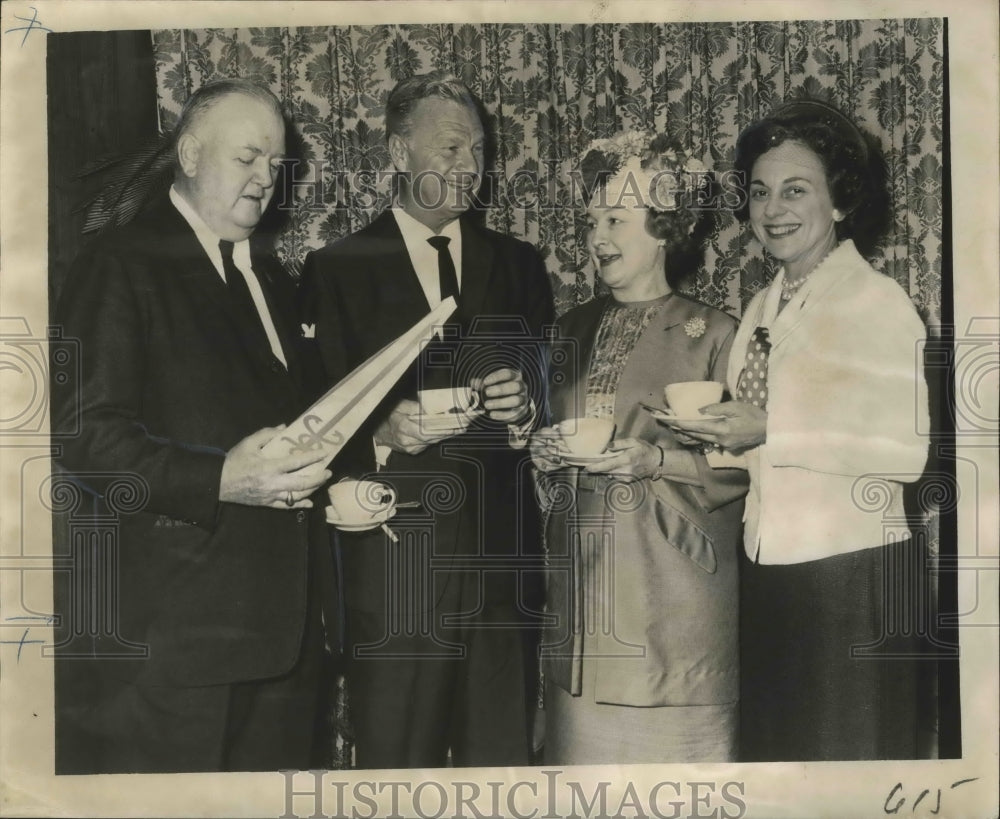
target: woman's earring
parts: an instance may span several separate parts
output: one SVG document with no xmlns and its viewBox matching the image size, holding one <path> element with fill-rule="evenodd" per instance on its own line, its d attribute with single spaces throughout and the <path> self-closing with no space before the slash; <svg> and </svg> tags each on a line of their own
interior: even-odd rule
<svg viewBox="0 0 1000 819">
<path fill-rule="evenodd" d="M 832 214 L 834 221 L 838 222 L 844 220 L 844 214 L 838 209 L 834 209 Z"/>
</svg>

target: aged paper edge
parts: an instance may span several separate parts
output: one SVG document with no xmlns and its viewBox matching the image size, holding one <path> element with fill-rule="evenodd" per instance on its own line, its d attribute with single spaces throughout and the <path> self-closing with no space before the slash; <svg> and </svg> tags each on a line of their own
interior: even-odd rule
<svg viewBox="0 0 1000 819">
<path fill-rule="evenodd" d="M 429 782 L 445 790 L 452 816 L 459 798 L 477 784 L 483 795 L 475 803 L 489 815 L 491 783 L 501 783 L 499 815 L 509 815 L 512 808 L 539 816 L 568 816 L 573 782 L 588 800 L 603 782 L 609 782 L 608 812 L 614 813 L 631 783 L 648 811 L 647 794 L 660 783 L 676 783 L 681 792 L 678 816 L 821 817 L 930 816 L 938 789 L 942 790 L 941 817 L 996 816 L 998 751 L 997 614 L 997 443 L 981 436 L 960 446 L 960 553 L 984 556 L 987 570 L 960 575 L 960 610 L 971 625 L 962 629 L 962 760 L 903 762 L 608 767 L 604 768 L 326 772 L 321 781 L 322 802 L 308 796 L 289 797 L 291 790 L 311 792 L 315 785 L 312 775 L 259 774 L 61 777 L 52 776 L 52 668 L 30 644 L 17 658 L 17 646 L 3 645 L 0 693 L 0 813 L 10 816 L 234 816 L 338 815 L 389 815 L 393 791 Z M 928 16 L 949 18 L 956 333 L 963 334 L 972 319 L 983 319 L 995 335 L 998 321 L 998 108 L 998 11 L 989 0 L 928 0 L 924 2 L 768 2 L 526 2 L 82 2 L 29 0 L 3 3 L 2 16 L 0 257 L 0 317 L 23 319 L 31 337 L 44 339 L 47 322 L 47 181 L 44 37 L 10 32 L 32 17 L 54 31 L 129 29 L 371 24 L 378 22 L 602 22 L 892 18 Z M 24 513 L 32 486 L 22 485 L 29 465 L 45 458 L 48 444 L 35 438 L 0 438 L 0 545 L 0 603 L 6 612 L 17 606 L 25 563 L 10 560 L 25 553 L 44 558 L 52 540 L 47 516 Z M 659 809 L 669 811 L 678 789 L 661 790 Z M 433 816 L 439 800 L 428 792 L 424 808 Z M 7 407 L 25 398 L 19 394 L 1 396 Z M 730 783 L 731 802 L 719 798 L 725 783 Z M 373 812 L 355 793 L 377 801 Z M 923 789 L 929 792 L 917 807 L 913 804 Z M 517 799 L 506 800 L 518 782 Z M 956 790 L 951 784 L 976 778 Z M 693 802 L 711 792 L 710 802 Z"/>
</svg>

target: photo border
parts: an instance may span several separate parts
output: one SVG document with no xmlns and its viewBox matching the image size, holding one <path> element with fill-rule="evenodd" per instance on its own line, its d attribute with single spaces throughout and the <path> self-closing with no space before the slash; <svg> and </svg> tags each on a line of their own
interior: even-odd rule
<svg viewBox="0 0 1000 819">
<path fill-rule="evenodd" d="M 20 608 L 25 573 L 50 570 L 51 523 L 33 488 L 48 467 L 44 389 L 24 362 L 12 371 L 0 349 L 0 394 L 6 419 L 11 408 L 34 407 L 40 418 L 39 432 L 0 438 L 0 638 L 0 812 L 7 816 L 290 816 L 337 815 L 336 807 L 368 816 L 365 801 L 350 801 L 359 790 L 378 804 L 377 816 L 389 815 L 395 791 L 438 782 L 455 808 L 456 783 L 476 783 L 484 795 L 476 804 L 489 805 L 490 783 L 502 783 L 501 807 L 540 817 L 569 815 L 575 781 L 587 798 L 608 781 L 608 809 L 617 806 L 630 783 L 641 797 L 661 783 L 677 783 L 688 816 L 736 816 L 742 799 L 747 817 L 803 819 L 810 817 L 932 816 L 939 797 L 939 817 L 993 817 L 998 803 L 998 576 L 997 443 L 995 435 L 969 435 L 957 439 L 960 631 L 963 758 L 954 760 L 805 763 L 663 765 L 414 771 L 329 771 L 320 776 L 322 804 L 309 794 L 317 782 L 312 774 L 259 773 L 84 776 L 53 776 L 53 667 L 39 649 L 49 630 L 43 620 L 18 640 L 8 618 L 33 616 Z M 947 0 L 837 3 L 801 2 L 558 2 L 328 2 L 73 2 L 69 0 L 29 0 L 3 3 L 0 141 L 0 341 L 47 342 L 48 314 L 45 31 L 370 24 L 381 22 L 603 22 L 898 18 L 923 16 L 948 17 L 955 339 L 979 339 L 994 351 L 1000 327 L 998 153 L 998 11 L 990 0 Z M 979 417 L 996 418 L 997 365 L 988 358 L 976 397 L 989 396 L 986 406 L 958 406 Z M 729 791 L 732 800 L 721 799 L 724 784 L 743 783 Z M 668 786 L 659 804 L 677 798 Z M 956 389 L 957 401 L 970 403 L 970 395 Z"/>
</svg>

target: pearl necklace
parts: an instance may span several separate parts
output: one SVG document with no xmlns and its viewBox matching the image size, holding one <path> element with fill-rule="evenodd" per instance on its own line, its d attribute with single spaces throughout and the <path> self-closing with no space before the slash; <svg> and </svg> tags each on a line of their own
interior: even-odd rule
<svg viewBox="0 0 1000 819">
<path fill-rule="evenodd" d="M 805 283 L 810 275 L 825 262 L 829 255 L 839 246 L 839 242 L 825 254 L 807 273 L 800 277 L 795 279 L 790 279 L 786 276 L 782 278 L 780 299 L 783 301 L 789 301 Z"/>
<path fill-rule="evenodd" d="M 784 277 L 781 283 L 781 292 L 780 297 L 782 301 L 786 301 L 790 300 L 806 281 L 809 273 L 799 278 L 792 280 Z"/>
</svg>

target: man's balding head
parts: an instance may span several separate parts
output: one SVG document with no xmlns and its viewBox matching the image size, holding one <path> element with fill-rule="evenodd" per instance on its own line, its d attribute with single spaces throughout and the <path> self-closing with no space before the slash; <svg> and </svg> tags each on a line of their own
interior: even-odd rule
<svg viewBox="0 0 1000 819">
<path fill-rule="evenodd" d="M 243 95 L 256 100 L 271 108 L 278 118 L 283 117 L 280 101 L 270 90 L 250 80 L 239 78 L 230 78 L 207 83 L 195 91 L 186 101 L 174 131 L 175 144 L 183 134 L 192 131 L 212 107 L 225 98 L 232 95 Z"/>
<path fill-rule="evenodd" d="M 193 95 L 184 108 L 175 133 L 176 161 L 175 185 L 180 193 L 219 238 L 237 241 L 247 238 L 257 225 L 270 200 L 277 171 L 284 154 L 284 122 L 279 102 L 269 90 L 245 80 L 225 80 L 203 86 Z"/>
</svg>

